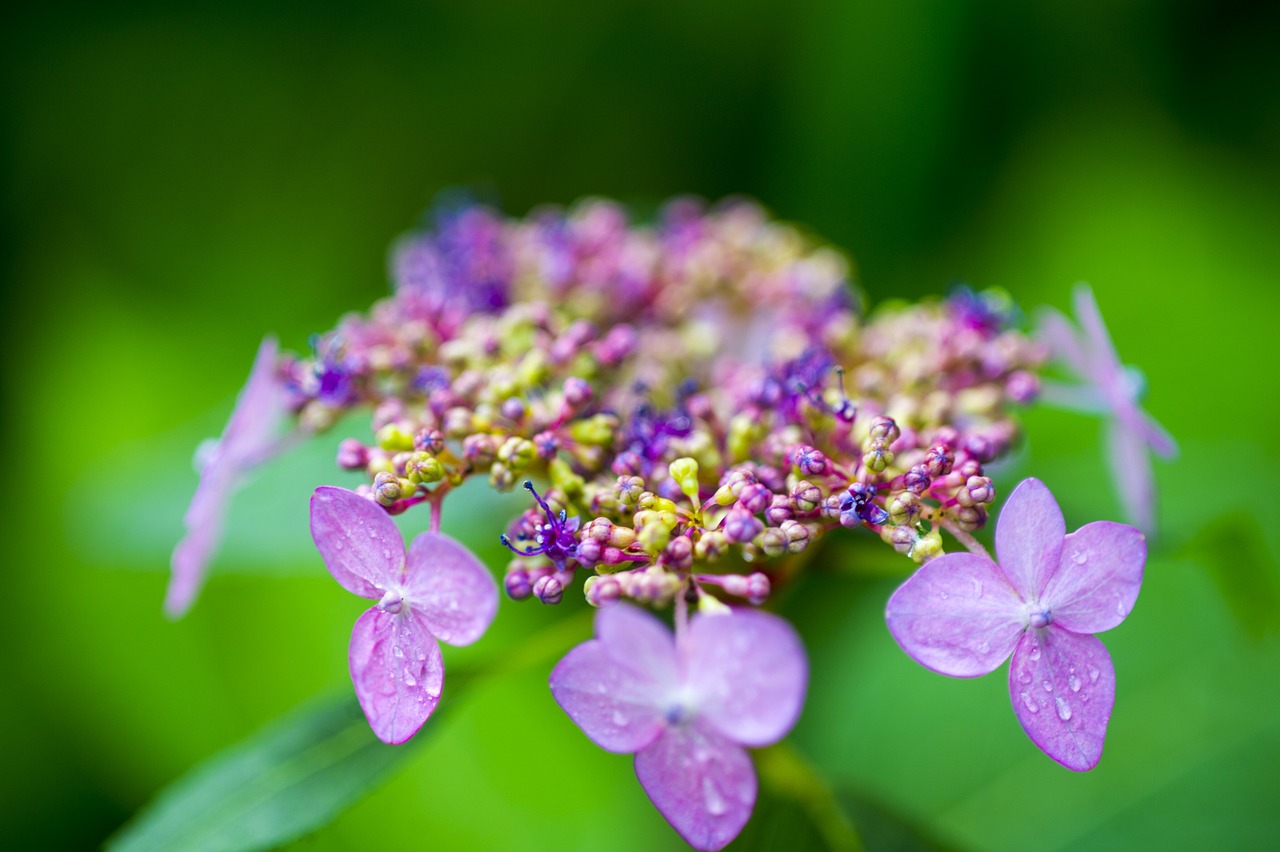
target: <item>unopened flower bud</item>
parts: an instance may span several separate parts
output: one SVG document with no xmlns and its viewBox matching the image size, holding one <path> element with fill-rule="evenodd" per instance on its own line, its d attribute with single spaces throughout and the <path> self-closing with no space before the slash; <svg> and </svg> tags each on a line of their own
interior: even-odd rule
<svg viewBox="0 0 1280 852">
<path fill-rule="evenodd" d="M 796 445 L 789 454 L 791 463 L 802 476 L 820 476 L 827 472 L 829 464 L 826 456 L 820 451 L 810 445 Z"/>
<path fill-rule="evenodd" d="M 464 407 L 454 407 L 446 411 L 442 423 L 442 430 L 448 438 L 463 439 L 473 431 L 472 426 L 473 416 L 471 411 Z"/>
<path fill-rule="evenodd" d="M 512 470 L 518 472 L 527 469 L 537 456 L 536 448 L 532 441 L 512 435 L 497 450 L 497 459 L 502 462 Z"/>
<path fill-rule="evenodd" d="M 338 448 L 337 462 L 340 467 L 346 470 L 357 470 L 365 467 L 369 460 L 368 448 L 358 440 L 350 438 L 342 441 Z"/>
<path fill-rule="evenodd" d="M 545 605 L 554 605 L 561 602 L 564 586 L 556 574 L 543 575 L 534 583 L 533 594 Z"/>
<path fill-rule="evenodd" d="M 445 438 L 444 433 L 437 429 L 428 430 L 424 429 L 416 433 L 414 437 L 414 449 L 433 454 L 438 454 L 445 449 Z"/>
<path fill-rule="evenodd" d="M 533 588 L 528 570 L 522 566 L 509 569 L 504 579 L 504 587 L 509 597 L 514 600 L 524 600 L 532 594 Z"/>
<path fill-rule="evenodd" d="M 743 486 L 739 494 L 739 504 L 751 514 L 758 514 L 764 512 L 771 504 L 773 495 L 767 487 L 760 483 L 748 483 Z"/>
<path fill-rule="evenodd" d="M 994 487 L 990 478 L 983 476 L 970 476 L 963 487 L 958 490 L 956 496 L 957 502 L 962 506 L 968 507 L 991 502 L 994 498 Z"/>
<path fill-rule="evenodd" d="M 884 528 L 887 534 L 886 540 L 892 545 L 897 552 L 905 555 L 910 554 L 919 539 L 919 535 L 914 526 L 903 525 Z"/>
<path fill-rule="evenodd" d="M 697 507 L 699 501 L 699 486 L 698 482 L 699 466 L 695 458 L 683 457 L 670 462 L 668 469 L 671 479 L 675 481 L 682 493 Z"/>
<path fill-rule="evenodd" d="M 494 436 L 486 433 L 468 434 L 463 440 L 463 456 L 476 467 L 480 467 L 489 464 L 495 457 L 497 450 L 496 442 Z"/>
<path fill-rule="evenodd" d="M 563 390 L 565 402 L 573 408 L 578 408 L 589 402 L 593 395 L 593 390 L 590 384 L 583 379 L 575 376 L 570 376 L 564 381 Z"/>
<path fill-rule="evenodd" d="M 788 553 L 798 553 L 803 551 L 810 541 L 810 530 L 806 525 L 794 520 L 787 520 L 782 523 L 779 528 L 786 538 Z"/>
<path fill-rule="evenodd" d="M 896 525 L 913 524 L 918 517 L 922 508 L 919 496 L 911 491 L 903 491 L 894 496 L 890 502 L 888 508 L 889 517 Z"/>
<path fill-rule="evenodd" d="M 820 506 L 822 499 L 821 489 L 817 486 L 810 482 L 802 480 L 792 488 L 790 496 L 794 511 L 799 514 L 807 514 L 817 510 Z"/>
<path fill-rule="evenodd" d="M 878 473 L 884 471 L 888 465 L 892 463 L 894 455 L 886 446 L 881 446 L 877 445 L 872 447 L 863 454 L 862 459 L 863 465 L 870 470 Z"/>
<path fill-rule="evenodd" d="M 618 601 L 622 593 L 622 587 L 616 578 L 610 575 L 596 575 L 587 578 L 584 584 L 584 596 L 589 604 L 596 607 L 608 606 Z"/>
<path fill-rule="evenodd" d="M 943 544 L 940 532 L 936 528 L 920 536 L 913 547 L 909 550 L 908 555 L 919 564 L 923 564 L 943 553 Z"/>
<path fill-rule="evenodd" d="M 407 451 L 413 449 L 413 437 L 400 423 L 388 423 L 379 429 L 375 436 L 375 440 L 380 447 L 389 451 Z"/>
<path fill-rule="evenodd" d="M 532 439 L 536 450 L 537 456 L 542 459 L 547 460 L 553 459 L 559 451 L 560 446 L 560 442 L 558 438 L 553 432 L 544 431 L 535 435 Z"/>
<path fill-rule="evenodd" d="M 401 480 L 392 473 L 383 472 L 376 475 L 373 484 L 373 492 L 376 502 L 385 507 L 390 506 L 402 498 Z"/>
<path fill-rule="evenodd" d="M 720 529 L 728 541 L 739 544 L 748 542 L 755 538 L 763 528 L 763 524 L 751 513 L 741 508 L 735 508 L 726 515 Z"/>
<path fill-rule="evenodd" d="M 876 442 L 890 444 L 900 436 L 900 429 L 892 418 L 881 416 L 872 421 L 869 431 L 869 438 Z"/>
<path fill-rule="evenodd" d="M 635 507 L 641 494 L 645 492 L 644 481 L 641 477 L 632 475 L 619 476 L 614 486 L 613 493 L 621 507 Z"/>
<path fill-rule="evenodd" d="M 928 471 L 925 465 L 915 465 L 907 471 L 903 478 L 903 485 L 910 492 L 919 495 L 924 493 L 929 487 L 932 481 Z"/>
<path fill-rule="evenodd" d="M 769 524 L 777 526 L 794 517 L 790 498 L 784 494 L 773 495 L 771 504 L 765 511 L 766 520 Z"/>
<path fill-rule="evenodd" d="M 950 474 L 955 459 L 945 446 L 935 445 L 928 450 L 925 457 L 924 466 L 929 476 L 934 479 Z"/>
<path fill-rule="evenodd" d="M 694 546 L 694 556 L 700 562 L 713 562 L 719 559 L 726 551 L 728 547 L 728 542 L 723 533 L 717 530 L 707 532 L 701 536 Z"/>
<path fill-rule="evenodd" d="M 639 529 L 637 539 L 643 549 L 652 556 L 657 556 L 666 546 L 670 539 L 670 529 L 660 521 L 655 519 L 647 522 Z"/>
<path fill-rule="evenodd" d="M 772 558 L 780 556 L 788 552 L 789 542 L 787 535 L 779 528 L 766 528 L 753 540 L 757 547 L 767 556 Z"/>
<path fill-rule="evenodd" d="M 412 454 L 406 465 L 407 479 L 416 484 L 430 484 L 440 481 L 445 475 L 444 467 L 436 457 L 428 453 L 419 451 Z"/>
<path fill-rule="evenodd" d="M 674 570 L 686 570 L 691 567 L 693 559 L 693 544 L 688 536 L 681 535 L 671 539 L 663 551 L 662 558 L 665 564 Z"/>
<path fill-rule="evenodd" d="M 496 461 L 490 466 L 489 479 L 491 487 L 499 491 L 506 491 L 510 490 L 514 487 L 516 479 L 515 473 L 509 468 L 501 462 Z"/>
<path fill-rule="evenodd" d="M 985 506 L 978 504 L 970 506 L 956 506 L 951 508 L 950 512 L 956 523 L 960 528 L 968 532 L 972 532 L 984 526 L 987 519 L 987 514 Z"/>
</svg>

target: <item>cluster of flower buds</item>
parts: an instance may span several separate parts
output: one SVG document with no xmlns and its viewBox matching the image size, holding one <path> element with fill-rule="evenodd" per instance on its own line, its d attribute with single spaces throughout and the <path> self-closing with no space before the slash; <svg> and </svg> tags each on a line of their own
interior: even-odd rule
<svg viewBox="0 0 1280 852">
<path fill-rule="evenodd" d="M 1042 350 L 1010 326 L 1006 301 L 961 289 L 948 299 L 860 314 L 844 257 L 741 201 L 708 210 L 683 199 L 668 206 L 655 227 L 631 226 L 622 207 L 601 200 L 512 221 L 480 206 L 442 214 L 435 230 L 404 239 L 393 256 L 394 294 L 313 340 L 313 354 L 283 364 L 293 407 L 304 430 L 324 429 L 352 406 L 372 408 L 374 442 L 343 441 L 337 462 L 370 478 L 361 491 L 395 514 L 480 474 L 501 491 L 525 484 L 535 502 L 502 536 L 515 555 L 505 583 L 509 596 L 558 603 L 580 569 L 594 575 L 583 589 L 595 605 L 623 598 L 661 605 L 683 590 L 714 608 L 718 595 L 757 603 L 767 597 L 771 574 L 834 528 L 864 526 L 919 563 L 941 553 L 940 527 L 971 531 L 983 526 L 994 491 L 982 466 L 1003 455 L 1016 435 L 1008 404 L 1031 400 Z"/>
<path fill-rule="evenodd" d="M 959 287 L 948 298 L 861 312 L 844 257 L 741 201 L 709 209 L 683 199 L 667 206 L 655 226 L 632 226 L 621 207 L 601 200 L 512 220 L 477 205 L 444 212 L 433 231 L 406 237 L 392 255 L 393 294 L 314 339 L 308 357 L 280 357 L 266 340 L 229 426 L 207 457 L 174 565 L 168 608 L 178 615 L 191 603 L 216 540 L 222 506 L 242 474 L 274 450 L 277 415 L 290 410 L 302 435 L 326 430 L 349 408 L 373 410 L 372 441 L 345 439 L 337 465 L 366 479 L 357 489 L 319 488 L 312 499 L 312 535 L 331 574 L 349 591 L 376 602 L 356 623 L 349 656 L 357 696 L 377 735 L 394 744 L 409 739 L 437 706 L 444 676 L 438 641 L 462 645 L 480 638 L 497 610 L 498 588 L 480 561 L 440 531 L 441 504 L 454 488 L 476 475 L 500 491 L 524 487 L 532 502 L 497 535 L 512 554 L 503 585 L 509 598 L 556 604 L 577 584 L 598 613 L 595 638 L 573 649 L 551 675 L 553 696 L 592 740 L 613 752 L 634 753 L 638 780 L 675 829 L 697 849 L 718 849 L 737 836 L 754 807 L 756 778 L 745 748 L 767 745 L 787 733 L 803 704 L 808 669 L 798 634 L 780 618 L 752 610 L 801 567 L 810 548 L 834 529 L 863 527 L 923 567 L 889 601 L 889 629 L 908 654 L 937 671 L 966 677 L 989 672 L 1011 657 L 1011 690 L 1022 727 L 1046 754 L 1074 770 L 1097 764 L 1114 695 L 1114 669 L 1096 634 L 1120 623 L 1135 602 L 1146 545 L 1137 529 L 1102 521 L 1070 533 L 1048 487 L 1029 479 L 1006 503 L 996 534 L 1000 565 L 971 534 L 986 524 L 996 491 L 985 466 L 1005 455 L 1017 436 L 1010 410 L 1042 393 L 1038 370 L 1052 350 L 1086 386 L 1043 386 L 1046 398 L 1105 401 L 1130 474 L 1120 482 L 1136 513 L 1151 519 L 1148 449 L 1172 453 L 1173 442 L 1137 405 L 1137 392 L 1113 352 L 1090 291 L 1076 292 L 1083 336 L 1061 315 L 1048 316 L 1043 345 L 1017 330 L 1009 298 Z M 388 517 L 426 503 L 430 530 L 406 545 Z M 674 610 L 674 637 L 662 624 L 622 600 Z M 943 558 L 943 530 L 966 547 Z"/>
</svg>

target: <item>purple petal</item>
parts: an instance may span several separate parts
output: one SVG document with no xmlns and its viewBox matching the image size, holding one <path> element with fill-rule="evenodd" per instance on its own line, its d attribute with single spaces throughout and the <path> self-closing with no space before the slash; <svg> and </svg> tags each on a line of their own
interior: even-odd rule
<svg viewBox="0 0 1280 852">
<path fill-rule="evenodd" d="M 995 539 L 999 565 L 1025 601 L 1036 599 L 1043 588 L 1049 574 L 1058 564 L 1065 531 L 1064 518 L 1050 490 L 1038 479 L 1028 478 L 1018 485 L 1009 497 L 998 518 Z"/>
<path fill-rule="evenodd" d="M 1147 550 L 1144 535 L 1135 527 L 1105 521 L 1091 523 L 1066 536 L 1059 568 L 1049 580 L 1041 599 L 1051 610 L 1054 624 L 1075 633 L 1090 634 L 1108 630 L 1118 625 L 1132 609 L 1140 590 Z"/>
<path fill-rule="evenodd" d="M 954 677 L 974 677 L 990 673 L 1009 657 L 1025 627 L 1024 603 L 999 567 L 986 558 L 970 553 L 950 553 L 927 562 L 891 596 L 885 609 L 889 632 L 908 655 L 931 670 Z"/>
<path fill-rule="evenodd" d="M 1163 458 L 1171 458 L 1176 457 L 1178 450 L 1177 444 L 1167 430 L 1146 412 L 1130 401 L 1115 407 L 1115 416 L 1125 428 L 1134 433 L 1153 450 Z"/>
<path fill-rule="evenodd" d="M 1105 434 L 1105 442 L 1112 475 L 1127 519 L 1144 531 L 1153 532 L 1155 526 L 1154 497 L 1154 477 L 1146 443 L 1140 435 L 1127 428 L 1123 423 L 1113 420 L 1108 423 Z"/>
<path fill-rule="evenodd" d="M 405 558 L 403 539 L 391 518 L 375 503 L 349 490 L 327 486 L 315 489 L 310 504 L 312 537 L 329 571 L 344 588 L 361 597 L 378 599 L 389 585 L 400 580 Z"/>
<path fill-rule="evenodd" d="M 1041 382 L 1039 399 L 1047 404 L 1060 408 L 1090 414 L 1109 414 L 1112 410 L 1111 404 L 1093 384 L 1067 384 L 1046 380 Z"/>
<path fill-rule="evenodd" d="M 625 658 L 625 648 L 613 649 L 597 638 L 573 648 L 557 665 L 550 676 L 550 688 L 558 704 L 595 744 L 611 752 L 633 753 L 650 744 L 664 729 L 664 710 L 662 696 L 671 694 L 672 683 L 660 684 L 639 675 L 618 658 Z"/>
<path fill-rule="evenodd" d="M 366 611 L 356 622 L 352 634 L 349 652 L 350 673 L 359 702 L 375 734 L 387 744 L 400 744 L 412 737 L 436 708 L 443 687 L 444 669 L 439 646 L 426 627 L 407 608 L 396 614 L 385 612 L 375 606 Z"/>
<path fill-rule="evenodd" d="M 489 572 L 473 554 L 457 541 L 440 533 L 427 532 L 419 535 L 411 544 L 407 557 L 407 579 L 408 601 L 438 640 L 455 645 L 467 645 L 480 638 L 492 622 L 498 605 L 497 585 Z"/>
<path fill-rule="evenodd" d="M 1073 301 L 1076 315 L 1086 336 L 1085 345 L 1085 354 L 1091 365 L 1089 373 L 1095 383 L 1105 387 L 1114 386 L 1121 376 L 1121 365 L 1091 288 L 1086 283 L 1078 283 L 1073 292 Z"/>
<path fill-rule="evenodd" d="M 794 725 L 803 704 L 807 685 L 807 661 L 803 645 L 792 626 L 777 616 L 757 611 L 737 610 L 733 614 L 695 617 L 681 648 L 685 682 L 693 691 L 698 715 L 738 744 L 757 747 L 777 742 Z"/>
<path fill-rule="evenodd" d="M 751 816 L 757 794 L 757 780 L 750 757 L 742 748 L 715 732 L 698 724 L 670 728 L 635 756 L 635 770 L 640 783 L 657 809 L 687 843 L 699 850 L 718 850 L 736 838 Z"/>
<path fill-rule="evenodd" d="M 1111 660 L 1103 644 L 1096 637 L 1072 633 L 1055 625 L 1045 630 L 1028 630 L 1013 654 L 1009 678 L 1011 698 L 1017 716 L 1025 732 L 1044 753 L 1067 768 L 1082 772 L 1094 768 L 1101 756 L 1106 728 L 1113 708 L 1115 691 L 1115 674 Z"/>
</svg>

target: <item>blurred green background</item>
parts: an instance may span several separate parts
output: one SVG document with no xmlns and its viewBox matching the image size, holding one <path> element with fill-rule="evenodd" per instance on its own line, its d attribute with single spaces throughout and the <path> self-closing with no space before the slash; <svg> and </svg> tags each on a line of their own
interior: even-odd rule
<svg viewBox="0 0 1280 852">
<path fill-rule="evenodd" d="M 1280 604 L 1275 495 L 1263 486 L 1278 464 L 1274 324 L 1280 316 L 1280 5 L 1239 2 L 756 2 L 287 3 L 283 2 L 39 4 L 5 12 L 0 44 L 3 87 L 4 446 L 9 447 L 4 606 L 5 698 L 0 704 L 0 836 L 11 849 L 97 846 L 170 780 L 317 693 L 346 689 L 347 632 L 363 605 L 327 578 L 306 534 L 306 494 L 319 482 L 350 484 L 330 462 L 342 434 L 275 464 L 237 500 L 228 541 L 196 610 L 176 624 L 160 615 L 168 558 L 196 478 L 189 460 L 198 441 L 219 431 L 263 333 L 276 332 L 290 349 L 386 292 L 385 250 L 445 186 L 481 187 L 513 214 L 598 193 L 648 207 L 673 194 L 747 194 L 853 253 L 871 300 L 940 292 L 954 279 L 1007 288 L 1024 307 L 1067 304 L 1074 281 L 1092 282 L 1123 359 L 1146 370 L 1149 408 L 1182 443 L 1180 461 L 1158 465 L 1161 528 L 1135 615 L 1106 637 L 1120 681 L 1102 765 L 1074 776 L 1036 752 L 1010 712 L 1003 672 L 971 682 L 936 677 L 907 660 L 883 630 L 882 604 L 910 565 L 868 538 L 845 539 L 778 605 L 802 630 L 814 665 L 808 706 L 791 739 L 852 812 L 869 849 L 1268 849 L 1280 835 L 1275 766 L 1280 763 Z M 552 703 L 544 679 L 557 656 L 588 633 L 580 603 L 553 610 L 506 602 L 493 632 L 477 648 L 445 651 L 450 671 L 506 658 L 550 626 L 554 653 L 508 677 L 474 684 L 388 782 L 298 848 L 679 849 L 634 779 L 629 759 L 596 750 Z M 1118 512 L 1099 448 L 1099 424 L 1075 415 L 1037 410 L 1003 487 L 1032 472 L 1056 490 L 1071 528 Z M 770 787 L 740 842 L 743 848 L 819 845 L 801 805 Z M 445 524 L 499 566 L 494 537 L 509 509 L 480 493 Z"/>
</svg>

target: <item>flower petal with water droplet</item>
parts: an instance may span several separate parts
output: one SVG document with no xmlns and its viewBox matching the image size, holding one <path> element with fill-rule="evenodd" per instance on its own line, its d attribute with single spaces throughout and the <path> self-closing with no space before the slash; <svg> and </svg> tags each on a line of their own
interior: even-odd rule
<svg viewBox="0 0 1280 852">
<path fill-rule="evenodd" d="M 399 579 L 405 556 L 403 540 L 397 527 L 383 509 L 370 500 L 346 489 L 320 486 L 313 494 L 310 505 L 311 530 L 313 539 L 331 575 L 347 590 L 362 597 L 376 600 L 388 586 Z"/>
<path fill-rule="evenodd" d="M 1140 531 L 1131 526 L 1104 521 L 1091 523 L 1066 536 L 1059 566 L 1049 580 L 1040 600 L 1052 611 L 1055 625 L 1077 633 L 1097 633 L 1116 627 L 1132 609 L 1140 590 L 1147 551 L 1145 539 Z"/>
<path fill-rule="evenodd" d="M 437 706 L 443 686 L 444 670 L 439 645 L 423 623 L 408 608 L 397 614 L 387 613 L 375 606 L 366 611 L 354 624 L 349 651 L 349 667 L 357 698 L 376 736 L 387 744 L 400 744 L 411 738 L 421 727 Z"/>
<path fill-rule="evenodd" d="M 406 561 L 408 600 L 438 639 L 450 644 L 460 646 L 474 642 L 482 636 L 492 622 L 498 605 L 498 589 L 493 577 L 477 557 L 457 541 L 441 533 L 425 532 L 415 538 L 409 549 Z"/>
<path fill-rule="evenodd" d="M 1106 730 L 1114 702 L 1115 688 L 1114 668 L 1105 647 L 1096 637 L 1072 633 L 1055 625 L 1046 630 L 1028 630 L 1013 653 L 1009 677 L 1010 693 L 1015 712 L 1025 732 L 1046 755 L 1069 769 L 1080 771 L 1092 769 L 1101 757 Z M 1072 680 L 1072 666 L 1089 673 L 1089 678 Z M 1052 689 L 1030 688 L 1023 681 L 1029 674 L 1034 684 L 1048 684 Z"/>
</svg>

